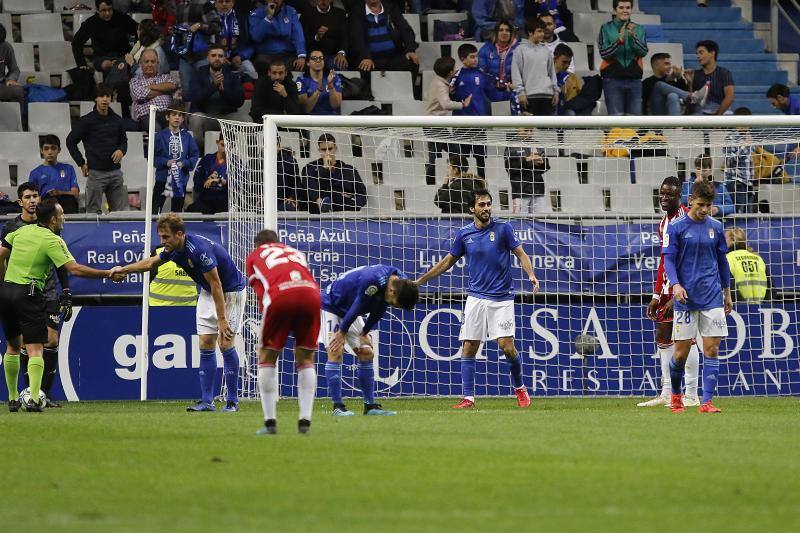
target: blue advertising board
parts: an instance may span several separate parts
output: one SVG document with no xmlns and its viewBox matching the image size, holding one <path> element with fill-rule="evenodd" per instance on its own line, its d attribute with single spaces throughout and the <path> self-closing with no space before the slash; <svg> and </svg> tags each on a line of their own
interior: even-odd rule
<svg viewBox="0 0 800 533">
<path fill-rule="evenodd" d="M 525 382 L 535 396 L 601 396 L 650 395 L 660 388 L 652 322 L 645 317 L 643 305 L 589 304 L 583 305 L 550 305 L 516 304 L 517 346 L 522 356 Z M 460 358 L 458 336 L 462 305 L 458 302 L 439 306 L 421 305 L 412 312 L 391 310 L 374 333 L 378 396 L 460 395 Z M 62 328 L 59 373 L 54 397 L 72 400 L 139 399 L 141 368 L 138 356 L 140 309 L 135 307 L 86 307 L 76 309 L 74 318 Z M 800 394 L 799 313 L 797 304 L 764 304 L 760 306 L 739 304 L 728 318 L 729 336 L 721 345 L 720 395 L 757 395 Z M 150 315 L 148 379 L 148 399 L 192 399 L 198 395 L 199 345 L 195 332 L 193 308 L 153 308 Z M 508 395 L 511 391 L 507 364 L 494 343 L 487 343 L 478 355 L 477 395 Z M 580 333 L 593 334 L 600 343 L 596 354 L 584 357 L 574 354 L 573 339 Z M 288 350 L 281 363 L 281 395 L 293 396 L 296 377 Z M 346 356 L 343 371 L 346 393 L 358 396 L 354 358 Z M 316 358 L 319 377 L 318 396 L 326 396 L 323 366 L 326 356 L 322 349 Z M 242 334 L 253 340 L 259 332 L 257 319 L 247 319 Z M 242 362 L 255 356 L 240 349 Z"/>
</svg>

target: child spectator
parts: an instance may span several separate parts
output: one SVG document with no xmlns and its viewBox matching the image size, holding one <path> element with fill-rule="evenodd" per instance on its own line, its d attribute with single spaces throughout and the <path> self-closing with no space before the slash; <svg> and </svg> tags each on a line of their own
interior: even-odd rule
<svg viewBox="0 0 800 533">
<path fill-rule="evenodd" d="M 546 195 L 543 175 L 551 167 L 542 149 L 533 148 L 531 144 L 533 140 L 534 128 L 519 128 L 512 143 L 517 145 L 506 148 L 505 153 L 505 165 L 511 185 L 512 207 L 512 213 L 534 214 L 551 212 L 552 208 Z"/>
<path fill-rule="evenodd" d="M 712 158 L 707 155 L 701 155 L 695 159 L 694 164 L 695 170 L 691 175 L 689 180 L 683 183 L 682 188 L 681 203 L 689 208 L 689 197 L 691 193 L 691 189 L 695 182 L 705 180 L 713 183 L 715 188 L 715 201 L 711 211 L 711 216 L 725 216 L 734 213 L 734 203 L 724 184 L 713 181 Z"/>
<path fill-rule="evenodd" d="M 194 173 L 193 203 L 185 210 L 189 212 L 195 212 L 205 214 L 212 214 L 228 211 L 228 179 L 226 149 L 223 135 L 220 134 L 216 143 L 217 149 L 215 153 L 206 154 L 198 163 Z"/>
<path fill-rule="evenodd" d="M 512 64 L 512 80 L 519 103 L 520 112 L 526 112 L 533 115 L 552 115 L 558 103 L 559 88 L 556 77 L 552 54 L 544 42 L 544 23 L 537 19 L 529 19 L 526 23 L 526 29 L 528 36 L 528 42 L 523 44 L 515 51 Z"/>
<path fill-rule="evenodd" d="M 453 111 L 453 116 L 491 116 L 491 109 L 489 101 L 503 101 L 509 99 L 510 91 L 498 89 L 493 79 L 478 69 L 478 50 L 474 45 L 466 43 L 459 46 L 458 53 L 462 66 L 451 83 L 453 90 L 453 100 L 465 102 L 471 96 L 469 103 L 462 109 Z M 486 149 L 484 144 L 480 142 L 486 138 L 484 133 L 476 130 L 472 134 L 473 143 L 459 146 L 460 155 L 467 156 L 470 152 L 474 154 L 477 165 L 477 173 L 481 178 L 485 178 L 485 161 Z"/>
<path fill-rule="evenodd" d="M 50 196 L 57 198 L 63 209 L 65 214 L 71 214 L 78 213 L 78 204 L 79 188 L 75 171 L 72 165 L 58 162 L 58 158 L 61 148 L 60 139 L 55 135 L 49 134 L 41 137 L 40 144 L 40 154 L 44 163 L 32 170 L 27 180 L 38 188 L 39 194 L 42 198 Z"/>
<path fill-rule="evenodd" d="M 583 84 L 581 79 L 576 75 L 568 70 L 573 58 L 573 50 L 567 45 L 562 43 L 557 46 L 553 52 L 553 58 L 557 81 L 559 89 L 558 95 L 557 114 L 560 115 L 573 116 L 577 113 L 572 109 L 566 107 L 566 104 L 580 94 Z"/>
<path fill-rule="evenodd" d="M 153 214 L 161 213 L 166 197 L 172 197 L 171 208 L 172 212 L 182 212 L 190 172 L 196 166 L 199 156 L 199 151 L 197 145 L 189 131 L 182 127 L 184 122 L 182 106 L 173 104 L 166 112 L 168 127 L 156 133 L 155 142 L 155 181 L 153 193 Z"/>
</svg>

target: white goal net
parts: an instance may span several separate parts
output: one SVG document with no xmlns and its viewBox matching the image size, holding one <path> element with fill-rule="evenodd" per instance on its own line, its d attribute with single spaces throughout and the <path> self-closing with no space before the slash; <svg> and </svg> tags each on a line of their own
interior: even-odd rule
<svg viewBox="0 0 800 533">
<path fill-rule="evenodd" d="M 269 124 L 222 123 L 230 164 L 230 251 L 242 268 L 256 232 L 276 221 L 281 240 L 305 253 L 323 290 L 347 269 L 380 263 L 396 266 L 413 279 L 424 273 L 449 251 L 456 229 L 470 223 L 465 191 L 483 184 L 493 195 L 493 217 L 509 219 L 532 262 L 542 287 L 537 295 L 514 258 L 516 345 L 523 357 L 525 383 L 535 395 L 652 395 L 661 389 L 653 323 L 644 311 L 653 293 L 659 254 L 659 187 L 668 175 L 678 178 L 687 192 L 698 173 L 716 183 L 715 214 L 735 236 L 736 247 L 758 253 L 769 269 L 766 291 L 734 285 L 735 309 L 728 318 L 729 334 L 720 351 L 719 395 L 800 394 L 798 287 L 800 280 L 800 167 L 795 167 L 799 133 L 785 117 L 729 117 L 714 121 L 682 116 L 680 122 L 648 122 L 646 117 L 591 117 L 580 126 L 531 117 L 474 121 L 441 117 L 269 117 Z M 374 331 L 378 396 L 460 395 L 459 331 L 467 284 L 464 258 L 451 271 L 422 287 L 420 304 L 412 312 L 392 308 Z M 477 395 L 510 395 L 509 368 L 496 344 L 488 341 L 478 354 Z M 245 380 L 246 394 L 256 396 L 254 375 L 258 312 L 251 297 L 245 336 L 251 366 Z M 346 394 L 358 395 L 355 357 L 345 355 L 343 374 Z M 288 350 L 283 359 L 281 395 L 294 395 L 292 359 Z M 585 333 L 597 344 L 579 354 L 574 339 Z M 316 364 L 324 366 L 325 350 L 321 345 Z"/>
</svg>

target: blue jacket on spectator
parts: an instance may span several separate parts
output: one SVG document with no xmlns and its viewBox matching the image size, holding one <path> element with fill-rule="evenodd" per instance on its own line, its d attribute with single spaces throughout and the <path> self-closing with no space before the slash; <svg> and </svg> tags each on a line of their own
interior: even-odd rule
<svg viewBox="0 0 800 533">
<path fill-rule="evenodd" d="M 474 0 L 471 12 L 477 26 L 476 37 L 480 37 L 481 32 L 493 32 L 497 20 L 493 18 L 497 5 L 497 0 Z M 518 29 L 524 30 L 525 24 L 524 16 L 525 8 L 525 0 L 513 0 L 516 8 L 516 18 L 513 22 Z"/>
<path fill-rule="evenodd" d="M 196 74 L 192 76 L 190 88 L 184 92 L 184 100 L 192 102 L 192 109 L 202 112 L 216 112 L 208 110 L 207 102 L 211 97 L 219 92 L 211 82 L 210 75 L 210 66 L 206 65 L 198 69 Z M 218 112 L 224 114 L 235 113 L 244 103 L 244 93 L 240 77 L 227 65 L 222 67 L 224 75 L 223 90 L 217 103 L 222 108 Z"/>
<path fill-rule="evenodd" d="M 252 11 L 249 17 L 250 39 L 256 53 L 269 54 L 293 54 L 300 57 L 305 57 L 306 53 L 304 34 L 297 11 L 291 6 L 283 5 L 272 20 L 267 20 L 265 7 L 259 7 Z"/>
<path fill-rule="evenodd" d="M 170 128 L 166 128 L 157 132 L 155 136 L 154 161 L 155 165 L 155 181 L 162 182 L 166 182 L 168 177 L 168 172 L 167 161 L 175 159 L 181 162 L 180 173 L 184 191 L 189 180 L 190 173 L 194 168 L 199 158 L 199 151 L 197 145 L 189 131 L 185 129 L 181 129 L 177 136 L 180 140 L 180 153 L 177 159 L 170 149 L 170 142 L 172 135 Z"/>
<path fill-rule="evenodd" d="M 253 52 L 253 48 L 246 46 L 246 36 L 241 30 L 235 10 L 232 8 L 230 12 L 224 15 L 218 12 L 220 28 L 220 32 L 216 37 L 216 42 L 223 45 L 226 51 L 226 57 L 230 58 L 238 56 L 243 60 L 252 58 Z"/>
<path fill-rule="evenodd" d="M 478 67 L 491 78 L 499 78 L 500 66 L 501 60 L 495 44 L 491 42 L 486 42 L 478 51 Z M 508 50 L 503 67 L 505 82 L 511 83 L 511 69 L 514 50 L 519 46 L 521 41 L 515 40 Z M 512 96 L 509 93 L 508 97 Z"/>
<path fill-rule="evenodd" d="M 734 212 L 735 206 L 733 201 L 724 184 L 719 182 L 712 182 L 714 186 L 716 195 L 713 205 L 719 208 L 720 212 L 719 214 L 713 216 L 728 215 Z M 695 176 L 693 173 L 687 182 L 682 183 L 681 203 L 688 207 L 688 198 L 691 192 L 691 186 L 694 184 Z"/>
<path fill-rule="evenodd" d="M 451 100 L 456 101 L 464 101 L 468 95 L 473 95 L 469 106 L 461 110 L 454 110 L 452 115 L 487 116 L 491 115 L 491 107 L 488 101 L 508 101 L 512 92 L 505 90 L 497 90 L 494 79 L 477 68 L 460 68 L 451 84 L 455 88 Z"/>
</svg>

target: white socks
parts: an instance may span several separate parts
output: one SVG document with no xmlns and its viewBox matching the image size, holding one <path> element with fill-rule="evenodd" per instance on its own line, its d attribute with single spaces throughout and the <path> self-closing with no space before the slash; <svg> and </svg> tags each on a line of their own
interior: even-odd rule
<svg viewBox="0 0 800 533">
<path fill-rule="evenodd" d="M 278 398 L 278 375 L 276 366 L 259 365 L 258 372 L 258 384 L 264 416 L 265 420 L 276 419 L 276 406 Z"/>
<path fill-rule="evenodd" d="M 299 419 L 311 420 L 317 380 L 314 364 L 298 369 L 298 392 L 299 414 Z"/>
<path fill-rule="evenodd" d="M 661 369 L 662 390 L 661 397 L 669 401 L 671 393 L 671 385 L 670 362 L 673 358 L 675 349 L 674 344 L 667 347 L 658 347 L 658 353 L 660 357 Z"/>
<path fill-rule="evenodd" d="M 698 394 L 699 364 L 700 357 L 698 348 L 696 344 L 693 344 L 690 350 L 686 361 L 684 378 L 685 386 L 685 397 L 697 398 Z"/>
</svg>

